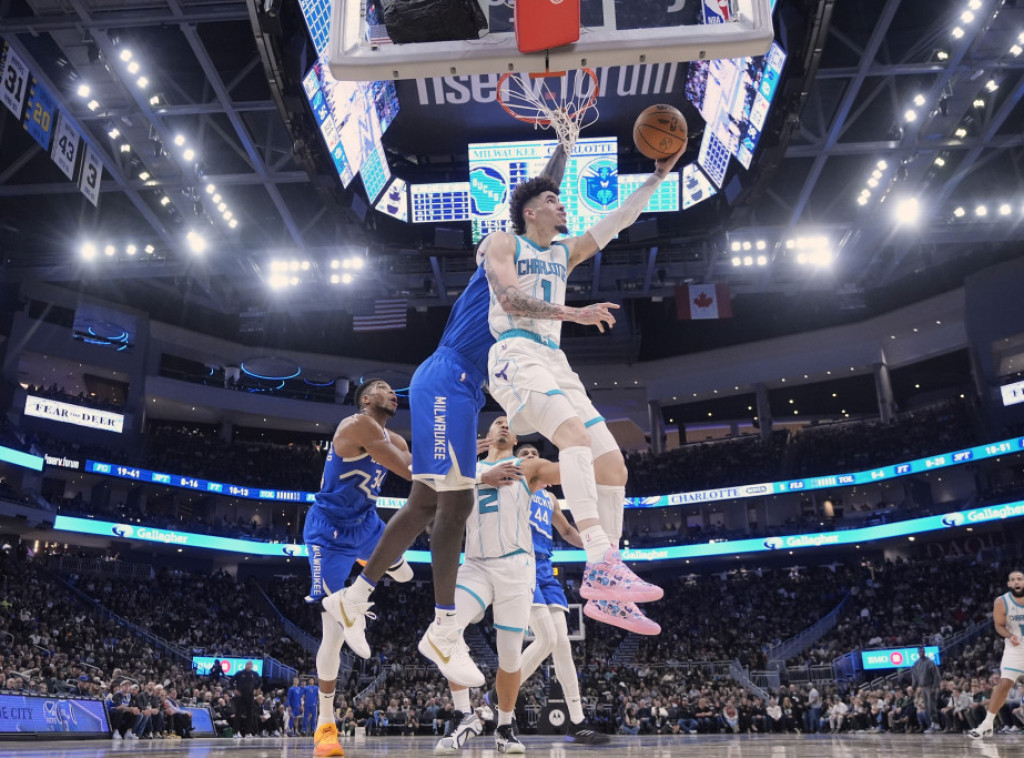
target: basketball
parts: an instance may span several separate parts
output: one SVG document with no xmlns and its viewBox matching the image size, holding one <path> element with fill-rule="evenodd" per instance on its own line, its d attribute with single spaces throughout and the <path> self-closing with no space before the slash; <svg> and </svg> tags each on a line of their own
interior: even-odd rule
<svg viewBox="0 0 1024 758">
<path fill-rule="evenodd" d="M 679 110 L 669 104 L 656 104 L 645 109 L 636 119 L 633 130 L 634 142 L 637 148 L 645 157 L 655 160 L 667 158 L 675 154 L 683 145 L 687 137 L 688 129 L 685 118 Z"/>
</svg>

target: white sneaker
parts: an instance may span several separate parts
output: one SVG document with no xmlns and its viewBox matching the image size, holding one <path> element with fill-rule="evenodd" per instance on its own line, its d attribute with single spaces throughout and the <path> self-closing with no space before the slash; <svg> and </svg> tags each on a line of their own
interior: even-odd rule
<svg viewBox="0 0 1024 758">
<path fill-rule="evenodd" d="M 112 740 L 115 741 L 120 741 L 123 739 L 121 735 L 118 731 L 114 730 L 112 736 Z"/>
<path fill-rule="evenodd" d="M 242 740 L 242 736 L 240 733 L 236 733 L 232 736 L 234 740 L 238 741 Z"/>
<path fill-rule="evenodd" d="M 125 735 L 125 739 L 130 740 L 138 740 L 139 738 L 140 737 L 133 732 L 129 730 Z"/>
<path fill-rule="evenodd" d="M 967 733 L 969 738 L 974 739 L 981 739 L 985 737 L 989 737 L 993 735 L 993 726 L 990 724 L 986 726 L 983 724 L 971 730 Z"/>
<path fill-rule="evenodd" d="M 467 687 L 482 687 L 485 683 L 485 678 L 471 658 L 468 647 L 463 638 L 462 631 L 458 626 L 444 627 L 432 622 L 418 644 L 419 652 L 437 665 L 438 669 L 450 682 Z"/>
<path fill-rule="evenodd" d="M 324 609 L 342 628 L 345 641 L 353 651 L 362 658 L 366 659 L 370 658 L 370 648 L 365 636 L 366 618 L 376 619 L 376 615 L 369 611 L 373 604 L 372 602 L 353 602 L 347 598 L 348 589 L 330 594 L 321 601 Z"/>
<path fill-rule="evenodd" d="M 414 571 L 406 560 L 403 557 L 399 562 L 390 567 L 385 573 L 397 582 L 404 583 L 413 579 L 414 575 Z"/>
<path fill-rule="evenodd" d="M 451 755 L 458 754 L 462 747 L 470 737 L 480 735 L 483 730 L 483 724 L 475 713 L 469 713 L 464 715 L 457 710 L 453 715 L 450 727 L 442 739 L 435 744 L 434 753 L 438 755 Z"/>
<path fill-rule="evenodd" d="M 521 754 L 525 753 L 525 746 L 519 741 L 514 719 L 511 724 L 500 725 L 496 728 L 495 735 L 495 739 L 496 747 L 499 753 L 514 754 Z"/>
</svg>

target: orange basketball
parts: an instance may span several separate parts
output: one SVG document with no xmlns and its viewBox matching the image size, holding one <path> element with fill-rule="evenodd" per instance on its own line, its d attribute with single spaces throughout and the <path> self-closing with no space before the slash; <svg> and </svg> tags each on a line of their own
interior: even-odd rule
<svg viewBox="0 0 1024 758">
<path fill-rule="evenodd" d="M 667 158 L 675 154 L 683 145 L 687 137 L 688 129 L 684 116 L 679 110 L 669 104 L 657 104 L 647 108 L 638 116 L 633 129 L 633 136 L 636 147 L 645 156 L 654 160 Z"/>
</svg>

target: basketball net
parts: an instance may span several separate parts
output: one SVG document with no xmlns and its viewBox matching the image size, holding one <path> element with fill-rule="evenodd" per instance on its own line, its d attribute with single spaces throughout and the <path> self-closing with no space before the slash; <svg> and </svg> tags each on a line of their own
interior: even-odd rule
<svg viewBox="0 0 1024 758">
<path fill-rule="evenodd" d="M 573 71 L 534 73 L 506 73 L 498 80 L 497 99 L 506 112 L 518 120 L 532 124 L 536 130 L 553 128 L 567 156 L 571 155 L 581 129 L 595 122 L 599 116 L 596 101 L 599 91 L 597 75 L 592 69 L 586 68 Z"/>
</svg>

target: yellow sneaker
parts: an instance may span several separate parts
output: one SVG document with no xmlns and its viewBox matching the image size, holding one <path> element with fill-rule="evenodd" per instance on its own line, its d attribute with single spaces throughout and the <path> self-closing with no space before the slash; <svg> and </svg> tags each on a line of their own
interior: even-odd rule
<svg viewBox="0 0 1024 758">
<path fill-rule="evenodd" d="M 344 751 L 339 742 L 338 737 L 338 731 L 335 724 L 330 723 L 319 726 L 316 730 L 314 736 L 314 756 L 320 757 L 325 756 L 344 756 Z"/>
</svg>

